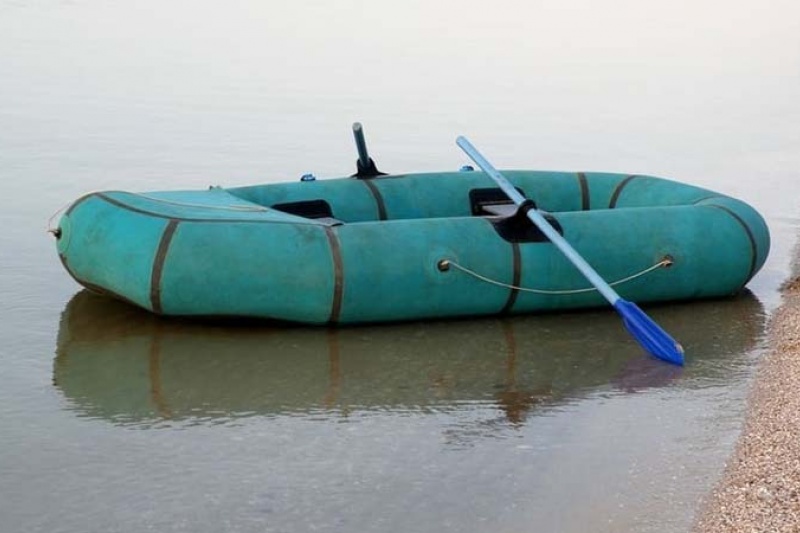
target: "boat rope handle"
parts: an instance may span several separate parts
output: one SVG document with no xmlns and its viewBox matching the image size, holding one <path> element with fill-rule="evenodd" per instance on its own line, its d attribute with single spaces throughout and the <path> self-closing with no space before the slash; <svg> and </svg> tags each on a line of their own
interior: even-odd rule
<svg viewBox="0 0 800 533">
<path fill-rule="evenodd" d="M 484 282 L 505 288 L 538 294 L 549 295 L 567 295 L 592 292 L 598 291 L 595 287 L 591 287 L 579 289 L 563 290 L 550 290 L 530 288 L 512 285 L 495 280 L 482 275 L 452 260 L 446 259 L 441 259 L 437 265 L 440 271 L 447 271 L 449 267 L 453 267 Z M 667 268 L 673 265 L 674 261 L 672 257 L 668 255 L 657 263 L 641 271 L 610 283 L 611 286 L 619 285 L 628 282 L 653 271 L 659 268 Z"/>
<path fill-rule="evenodd" d="M 70 201 L 64 205 L 52 214 L 49 218 L 47 222 L 47 232 L 52 234 L 57 237 L 60 237 L 60 229 L 56 227 L 53 227 L 53 220 L 61 213 L 67 210 L 71 206 L 73 202 Z"/>
</svg>

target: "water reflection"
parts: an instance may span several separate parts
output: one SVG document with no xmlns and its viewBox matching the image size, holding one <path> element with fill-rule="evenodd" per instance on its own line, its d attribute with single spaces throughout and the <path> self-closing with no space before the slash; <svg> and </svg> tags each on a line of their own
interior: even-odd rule
<svg viewBox="0 0 800 533">
<path fill-rule="evenodd" d="M 642 354 L 612 312 L 599 312 L 332 329 L 278 326 L 195 323 L 161 319 L 127 305 L 83 291 L 73 297 L 62 313 L 54 366 L 54 383 L 69 400 L 70 408 L 84 416 L 107 419 L 117 424 L 151 426 L 166 422 L 217 423 L 252 415 L 268 416 L 285 415 L 344 419 L 356 412 L 380 410 L 401 413 L 447 412 L 481 405 L 498 409 L 498 421 L 509 427 L 524 424 L 533 412 L 542 412 L 598 392 L 631 393 L 666 386 L 692 387 L 729 378 L 746 364 L 746 355 L 762 336 L 765 318 L 761 304 L 749 292 L 733 299 L 651 309 L 652 315 L 689 349 L 688 366 L 683 369 L 664 364 Z"/>
</svg>

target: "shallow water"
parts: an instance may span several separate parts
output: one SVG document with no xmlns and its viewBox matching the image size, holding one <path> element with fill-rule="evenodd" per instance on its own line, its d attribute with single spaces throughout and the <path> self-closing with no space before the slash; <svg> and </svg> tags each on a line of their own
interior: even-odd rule
<svg viewBox="0 0 800 533">
<path fill-rule="evenodd" d="M 0 512 L 4 531 L 405 531 L 686 531 L 702 497 L 716 482 L 740 427 L 748 381 L 764 346 L 764 324 L 780 300 L 778 286 L 788 276 L 797 229 L 800 61 L 800 10 L 791 2 L 675 2 L 662 6 L 615 0 L 598 5 L 583 1 L 471 3 L 301 2 L 290 5 L 252 2 L 137 3 L 0 1 L 0 172 L 7 202 L 0 216 L 0 294 L 4 302 L 0 324 Z M 773 246 L 769 261 L 741 298 L 647 309 L 687 348 L 688 364 L 682 371 L 644 358 L 611 312 L 407 324 L 335 330 L 166 321 L 80 291 L 61 267 L 46 229 L 51 215 L 84 192 L 101 189 L 203 188 L 295 179 L 309 171 L 321 178 L 352 174 L 356 157 L 349 126 L 363 121 L 372 155 L 387 173 L 455 169 L 468 161 L 453 144 L 456 134 L 468 135 L 498 167 L 637 172 L 674 178 L 743 198 L 762 212 L 771 227 Z"/>
</svg>

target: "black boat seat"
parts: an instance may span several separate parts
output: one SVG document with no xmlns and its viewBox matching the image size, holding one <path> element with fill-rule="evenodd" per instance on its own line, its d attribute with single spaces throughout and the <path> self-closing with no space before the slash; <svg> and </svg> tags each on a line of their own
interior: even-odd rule
<svg viewBox="0 0 800 533">
<path fill-rule="evenodd" d="M 325 200 L 319 199 L 315 200 L 301 201 L 277 204 L 272 205 L 271 207 L 286 213 L 314 220 L 328 226 L 342 225 L 345 222 L 334 217 L 330 205 Z"/>
<path fill-rule="evenodd" d="M 489 204 L 481 205 L 482 210 L 485 214 L 494 216 L 509 217 L 515 215 L 518 209 L 516 205 L 512 203 L 506 203 L 504 204 Z"/>
</svg>

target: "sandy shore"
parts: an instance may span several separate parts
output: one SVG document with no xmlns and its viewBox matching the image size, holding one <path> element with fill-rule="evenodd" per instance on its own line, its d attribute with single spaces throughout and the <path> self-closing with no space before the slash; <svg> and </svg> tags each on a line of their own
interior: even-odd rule
<svg viewBox="0 0 800 533">
<path fill-rule="evenodd" d="M 734 454 L 729 462 L 720 484 L 703 507 L 694 528 L 695 533 L 740 532 L 800 532 L 800 277 L 785 286 L 783 304 L 769 322 L 769 352 L 760 363 L 750 396 L 745 424 Z"/>
</svg>

